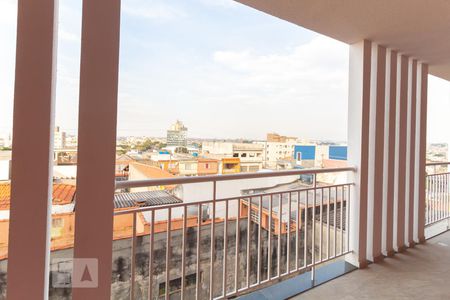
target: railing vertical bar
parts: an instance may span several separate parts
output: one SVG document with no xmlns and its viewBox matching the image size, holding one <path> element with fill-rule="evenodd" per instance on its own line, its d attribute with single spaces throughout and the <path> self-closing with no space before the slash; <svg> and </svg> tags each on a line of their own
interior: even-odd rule
<svg viewBox="0 0 450 300">
<path fill-rule="evenodd" d="M 437 190 L 437 186 L 438 184 L 436 176 L 434 176 L 433 193 L 434 194 L 433 196 L 434 208 L 433 206 L 434 212 L 434 220 L 432 221 L 437 221 L 438 219 L 438 207 Z"/>
<path fill-rule="evenodd" d="M 351 194 L 351 190 L 350 192 L 351 187 L 349 184 L 347 187 L 347 193 L 348 191 L 346 202 L 346 227 L 345 227 L 347 242 L 347 251 L 350 251 L 350 237 L 349 233 L 350 226 L 349 228 L 350 220 L 350 208 L 351 198 L 350 200 Z"/>
<path fill-rule="evenodd" d="M 430 176 L 429 185 L 429 205 L 429 215 L 430 215 L 429 219 L 430 223 L 433 222 L 434 217 L 433 204 L 433 177 Z"/>
<path fill-rule="evenodd" d="M 440 176 L 441 180 L 441 203 L 442 201 L 441 208 L 441 219 L 444 220 L 445 218 L 445 199 L 444 186 L 445 188 L 444 181 L 445 179 L 444 175 L 442 175 Z"/>
<path fill-rule="evenodd" d="M 440 183 L 439 176 L 440 175 L 436 176 L 437 184 L 436 199 L 437 197 L 437 221 L 441 220 L 440 219 L 440 214 L 441 210 L 440 205 L 441 204 L 440 197 Z"/>
<path fill-rule="evenodd" d="M 320 223 L 319 242 L 319 261 L 322 261 L 323 259 L 322 254 L 323 248 L 322 250 L 323 242 L 323 203 L 324 197 L 323 192 L 324 194 L 324 190 L 322 187 L 321 191 L 320 200 L 320 217 L 319 215 Z"/>
<path fill-rule="evenodd" d="M 442 216 L 441 214 L 442 210 L 441 191 L 441 182 L 439 174 L 436 179 L 437 179 L 437 199 L 438 205 L 437 216 L 437 220 L 441 220 Z"/>
<path fill-rule="evenodd" d="M 442 215 L 443 219 L 446 219 L 446 201 L 445 184 L 445 179 L 446 175 L 442 175 L 442 196 L 443 208 Z"/>
<path fill-rule="evenodd" d="M 235 292 L 238 293 L 239 289 L 238 285 L 239 283 L 239 259 L 240 239 L 240 223 L 241 205 L 241 201 L 238 197 L 237 202 L 237 209 L 236 228 L 236 234 L 235 232 L 236 239 L 235 248 L 236 246 L 235 253 Z"/>
<path fill-rule="evenodd" d="M 171 243 L 171 219 L 172 210 L 169 206 L 168 211 L 167 231 L 166 252 L 166 279 L 165 277 L 166 282 L 165 299 L 169 300 L 170 296 L 170 273 Z"/>
<path fill-rule="evenodd" d="M 223 259 L 223 284 L 222 282 L 223 288 L 223 297 L 227 296 L 226 295 L 227 287 L 227 260 L 228 252 L 227 254 L 228 242 L 228 220 L 229 200 L 225 201 L 225 210 L 224 231 L 224 238 Z"/>
<path fill-rule="evenodd" d="M 292 203 L 291 194 L 289 191 L 288 196 L 288 222 L 287 229 L 288 227 L 287 234 L 287 260 L 286 258 L 287 264 L 286 269 L 288 274 L 290 271 L 290 254 L 291 246 L 290 248 L 291 241 L 290 243 L 291 233 L 291 216 L 292 210 L 291 205 Z"/>
<path fill-rule="evenodd" d="M 307 243 L 308 237 L 308 215 L 309 197 L 309 193 L 310 192 L 306 191 L 306 197 L 304 213 L 305 216 L 304 221 L 304 267 L 306 268 L 308 264 L 307 261 L 307 257 L 308 241 Z"/>
<path fill-rule="evenodd" d="M 196 299 L 200 299 L 200 263 L 201 265 L 200 256 L 200 251 L 201 233 L 202 213 L 202 205 L 198 203 L 197 210 L 198 208 L 197 217 L 197 231 L 196 252 Z"/>
<path fill-rule="evenodd" d="M 334 228 L 334 256 L 337 256 L 337 195 L 338 197 L 337 187 L 335 187 L 335 191 L 334 208 L 334 216 L 333 220 Z"/>
<path fill-rule="evenodd" d="M 134 295 L 135 291 L 135 272 L 136 260 L 135 262 L 136 256 L 136 212 L 133 212 L 132 217 L 132 227 L 133 225 L 132 232 L 132 240 L 131 269 L 131 280 L 130 295 L 130 299 L 133 300 L 135 299 Z"/>
<path fill-rule="evenodd" d="M 441 219 L 444 219 L 444 198 L 443 187 L 444 189 L 443 180 L 443 175 L 441 175 L 439 176 L 440 180 L 440 193 L 441 209 L 440 211 Z"/>
<path fill-rule="evenodd" d="M 439 187 L 438 189 L 439 182 L 438 184 L 437 176 L 435 176 L 435 194 L 434 198 L 436 203 L 435 204 L 435 221 L 438 221 L 439 219 L 439 204 L 438 193 Z"/>
<path fill-rule="evenodd" d="M 299 249 L 300 245 L 299 240 L 300 240 L 299 236 L 299 232 L 301 227 L 300 224 L 301 219 L 300 212 L 300 194 L 301 193 L 297 192 L 296 219 L 296 241 L 295 246 L 296 244 L 295 251 L 295 269 L 298 270 L 299 268 Z"/>
<path fill-rule="evenodd" d="M 272 232 L 273 220 L 272 216 L 273 212 L 273 197 L 274 196 L 270 195 L 269 204 L 269 224 L 268 228 L 269 232 L 268 239 L 268 277 L 269 281 L 272 277 L 272 242 L 273 234 Z"/>
<path fill-rule="evenodd" d="M 210 291 L 210 299 L 214 299 L 214 270 L 215 248 L 215 229 L 216 207 L 216 181 L 213 181 L 213 192 L 212 211 L 211 230 L 210 257 L 210 279 L 209 283 L 210 287 L 209 293 Z"/>
<path fill-rule="evenodd" d="M 252 200 L 250 196 L 248 199 L 247 222 L 247 236 L 246 255 L 246 285 L 248 289 L 250 286 L 250 251 L 251 223 L 251 218 Z"/>
<path fill-rule="evenodd" d="M 150 239 L 149 260 L 149 281 L 148 296 L 148 300 L 153 299 L 152 295 L 153 287 L 153 262 L 154 236 L 155 213 L 155 210 L 151 210 L 151 218 Z"/>
<path fill-rule="evenodd" d="M 331 247 L 331 241 L 330 236 L 331 238 L 330 229 L 331 215 L 330 211 L 331 193 L 331 188 L 328 188 L 327 209 L 327 259 L 331 258 L 330 257 Z"/>
<path fill-rule="evenodd" d="M 442 187 L 441 177 L 440 175 L 437 177 L 438 181 L 438 201 L 439 205 L 438 214 L 438 220 L 441 220 L 442 218 L 442 191 L 441 193 Z"/>
<path fill-rule="evenodd" d="M 345 191 L 343 185 L 341 188 L 341 195 L 340 212 L 340 226 L 341 244 L 340 254 L 342 254 L 344 251 L 344 240 L 343 223 L 343 213 L 344 207 L 343 209 Z"/>
<path fill-rule="evenodd" d="M 277 276 L 280 277 L 281 275 L 281 246 L 282 226 L 282 204 L 283 206 L 282 198 L 282 194 L 279 194 L 279 216 L 278 240 L 277 259 Z"/>
<path fill-rule="evenodd" d="M 447 217 L 447 200 L 446 185 L 446 181 L 447 175 L 443 175 L 442 177 L 443 185 L 442 194 L 443 192 L 443 208 L 444 206 L 443 214 L 443 218 L 446 219 Z"/>
<path fill-rule="evenodd" d="M 434 177 L 430 177 L 430 196 L 429 200 L 430 204 L 430 221 L 433 222 L 434 222 L 434 187 Z"/>
<path fill-rule="evenodd" d="M 430 175 L 428 178 L 428 183 L 427 198 L 428 216 L 428 223 L 431 223 L 432 221 L 432 207 L 431 203 L 432 193 L 432 179 Z"/>
<path fill-rule="evenodd" d="M 441 214 L 441 220 L 444 219 L 444 184 L 443 175 L 439 176 L 439 200 L 441 203 L 440 216 Z"/>
<path fill-rule="evenodd" d="M 312 283 L 314 284 L 315 280 L 315 266 L 316 262 L 315 247 L 315 239 L 316 235 L 315 230 L 316 207 L 317 189 L 317 176 L 315 173 L 313 176 L 314 181 L 313 198 L 313 204 L 311 217 L 312 219 L 312 239 L 311 246 L 312 258 L 311 279 Z"/>
<path fill-rule="evenodd" d="M 445 185 L 445 175 L 443 175 L 441 176 L 442 186 L 441 190 L 442 208 L 442 219 L 445 219 L 446 217 L 446 202 Z"/>
<path fill-rule="evenodd" d="M 182 263 L 181 286 L 181 299 L 184 300 L 185 298 L 185 284 L 186 286 L 185 277 L 186 259 L 185 255 L 186 249 L 186 242 L 187 236 L 186 238 L 187 232 L 186 233 L 187 227 L 187 206 L 184 206 L 183 216 L 183 220 L 182 247 L 182 260 L 181 265 Z"/>
<path fill-rule="evenodd" d="M 259 221 L 258 228 L 258 232 L 257 251 L 257 283 L 260 284 L 261 280 L 261 249 L 262 245 L 261 241 L 261 237 L 262 217 L 262 197 L 261 195 L 258 199 L 258 223 Z"/>
<path fill-rule="evenodd" d="M 446 174 L 445 177 L 445 196 L 446 204 L 445 213 L 445 217 L 448 218 L 449 214 L 449 209 L 450 209 L 449 205 L 448 190 L 448 174 Z"/>
<path fill-rule="evenodd" d="M 444 175 L 441 175 L 440 178 L 440 192 L 441 206 L 441 219 L 444 219 L 445 217 L 444 213 L 445 211 L 444 193 Z"/>
</svg>

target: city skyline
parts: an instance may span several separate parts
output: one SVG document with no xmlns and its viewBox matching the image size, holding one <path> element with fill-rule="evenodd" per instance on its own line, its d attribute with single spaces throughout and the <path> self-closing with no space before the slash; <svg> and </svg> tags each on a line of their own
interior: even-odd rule
<svg viewBox="0 0 450 300">
<path fill-rule="evenodd" d="M 194 137 L 263 139 L 266 132 L 273 131 L 305 138 L 346 141 L 347 127 L 348 46 L 342 43 L 228 0 L 153 1 L 131 0 L 123 3 L 119 87 L 118 136 L 164 136 L 168 125 L 176 119 L 181 119 L 192 128 L 190 135 Z M 81 0 L 68 0 L 60 3 L 59 46 L 56 100 L 56 122 L 69 133 L 76 134 L 78 118 L 78 89 L 81 18 Z M 17 0 L 6 0 L 0 3 L 0 40 L 6 41 L 0 51 L 0 64 L 8 71 L 0 73 L 0 120 L 0 135 L 11 131 L 14 74 L 15 24 Z M 450 134 L 446 132 L 450 98 L 448 83 L 431 76 L 429 92 L 429 116 L 428 138 L 430 142 L 450 142 Z"/>
</svg>

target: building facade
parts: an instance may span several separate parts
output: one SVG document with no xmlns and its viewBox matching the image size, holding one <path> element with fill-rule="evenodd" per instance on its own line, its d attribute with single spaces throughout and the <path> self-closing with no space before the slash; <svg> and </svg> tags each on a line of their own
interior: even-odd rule
<svg viewBox="0 0 450 300">
<path fill-rule="evenodd" d="M 187 145 L 187 132 L 188 130 L 181 121 L 177 120 L 170 128 L 167 132 L 167 145 L 168 147 L 175 146 L 182 146 L 186 147 Z"/>
</svg>

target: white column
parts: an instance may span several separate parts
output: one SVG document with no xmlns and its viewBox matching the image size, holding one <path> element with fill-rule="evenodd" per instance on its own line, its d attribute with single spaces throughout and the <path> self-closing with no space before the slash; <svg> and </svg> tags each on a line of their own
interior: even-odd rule
<svg viewBox="0 0 450 300">
<path fill-rule="evenodd" d="M 79 117 L 76 213 L 74 258 L 91 258 L 98 259 L 98 288 L 73 288 L 73 299 L 110 299 L 111 279 L 114 197 L 115 181 L 116 123 L 117 115 L 118 64 L 119 56 L 120 7 L 120 0 L 83 0 L 82 38 L 80 80 L 80 94 Z M 73 268 L 78 268 L 76 263 Z"/>
<path fill-rule="evenodd" d="M 418 113 L 420 125 L 418 129 L 419 139 L 418 143 L 419 147 L 418 158 L 419 162 L 418 167 L 419 180 L 418 187 L 418 208 L 417 241 L 419 243 L 425 242 L 424 228 L 425 226 L 425 179 L 426 174 L 425 170 L 426 158 L 426 147 L 427 141 L 426 137 L 427 121 L 427 98 L 428 76 L 428 64 L 420 63 L 420 75 L 417 77 L 420 78 L 420 84 L 418 83 L 420 87 L 420 92 L 418 92 L 420 99 L 418 99 Z"/>
<path fill-rule="evenodd" d="M 396 151 L 397 105 L 397 51 L 388 50 L 387 67 L 387 73 L 386 96 L 388 97 L 386 100 L 386 123 L 387 125 L 385 129 L 385 161 L 386 163 L 384 181 L 384 185 L 386 192 L 384 203 L 385 217 L 385 222 L 383 222 L 385 229 L 382 231 L 385 232 L 383 240 L 384 240 L 385 246 L 383 247 L 385 255 L 390 256 L 394 255 L 393 242 L 394 220 L 394 203 L 395 175 Z"/>
<path fill-rule="evenodd" d="M 11 194 L 7 295 L 9 299 L 48 299 L 48 281 L 50 238 L 49 229 L 51 216 L 53 139 L 56 65 L 56 41 L 57 1 L 53 0 L 32 1 L 20 0 L 18 4 L 18 16 L 13 125 L 13 142 Z"/>
<path fill-rule="evenodd" d="M 406 200 L 409 202 L 408 217 L 408 225 L 407 240 L 409 248 L 414 246 L 414 233 L 415 213 L 414 213 L 417 208 L 415 208 L 415 202 L 416 190 L 415 188 L 418 183 L 416 180 L 416 169 L 418 169 L 418 162 L 416 165 L 416 148 L 417 144 L 416 135 L 416 128 L 417 112 L 416 108 L 417 98 L 417 60 L 413 59 L 411 63 L 411 67 L 410 102 L 410 107 L 409 112 L 410 116 L 409 129 L 409 140 L 410 144 L 409 155 L 409 181 L 407 184 L 409 188 L 409 199 Z"/>
<path fill-rule="evenodd" d="M 407 114 L 408 106 L 407 99 L 408 77 L 408 58 L 401 54 L 398 59 L 399 63 L 398 70 L 399 75 L 398 80 L 398 85 L 399 89 L 397 95 L 398 124 L 397 141 L 398 146 L 396 156 L 397 154 L 396 166 L 397 170 L 396 175 L 396 207 L 395 211 L 396 215 L 394 217 L 396 227 L 394 248 L 399 252 L 405 251 L 405 203 L 406 173 L 406 156 L 405 154 L 407 150 Z"/>
<path fill-rule="evenodd" d="M 369 148 L 370 103 L 371 46 L 371 42 L 366 40 L 350 46 L 349 73 L 348 125 L 348 163 L 357 167 L 357 171 L 352 178 L 355 184 L 352 189 L 350 205 L 350 223 L 349 227 L 350 235 L 350 246 L 354 253 L 347 257 L 348 261 L 356 265 L 361 268 L 367 266 L 366 252 L 367 246 L 367 215 L 368 193 Z"/>
<path fill-rule="evenodd" d="M 384 170 L 385 132 L 384 128 L 385 124 L 385 113 L 386 71 L 386 48 L 377 45 L 376 65 L 377 63 L 376 74 L 372 75 L 377 77 L 376 82 L 372 87 L 372 90 L 375 90 L 375 95 L 372 100 L 373 116 L 374 114 L 372 130 L 370 133 L 373 143 L 370 150 L 374 153 L 373 158 L 373 182 L 370 183 L 373 185 L 373 193 L 371 196 L 373 202 L 371 206 L 373 210 L 369 210 L 372 216 L 372 251 L 369 257 L 372 261 L 377 262 L 383 258 L 382 251 L 383 196 Z"/>
</svg>

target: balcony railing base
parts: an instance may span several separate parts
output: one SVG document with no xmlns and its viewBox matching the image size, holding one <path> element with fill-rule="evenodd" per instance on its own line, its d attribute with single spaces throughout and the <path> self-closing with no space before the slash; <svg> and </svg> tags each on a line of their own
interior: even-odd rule
<svg viewBox="0 0 450 300">
<path fill-rule="evenodd" d="M 393 250 L 389 250 L 388 252 L 387 250 L 386 257 L 393 257 L 395 255 L 395 251 Z"/>
<path fill-rule="evenodd" d="M 403 245 L 399 247 L 398 248 L 397 252 L 400 253 L 401 253 L 405 252 L 407 248 L 406 245 Z"/>
<path fill-rule="evenodd" d="M 378 263 L 384 260 L 385 256 L 381 254 L 382 255 L 379 255 L 373 258 L 373 263 Z"/>
</svg>

